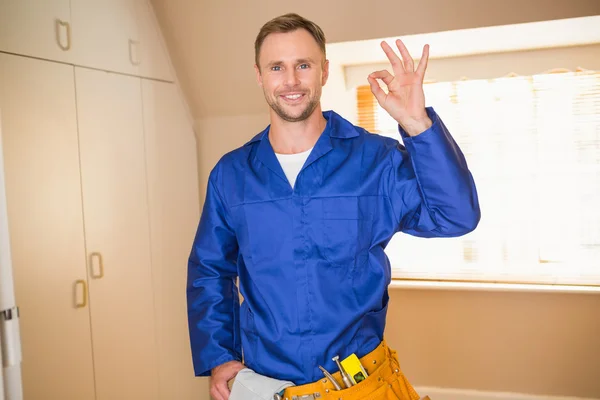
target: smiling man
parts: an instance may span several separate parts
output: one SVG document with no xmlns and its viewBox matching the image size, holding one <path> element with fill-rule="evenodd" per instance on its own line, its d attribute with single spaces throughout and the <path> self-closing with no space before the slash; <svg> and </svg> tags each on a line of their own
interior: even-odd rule
<svg viewBox="0 0 600 400">
<path fill-rule="evenodd" d="M 385 42 L 381 43 L 394 72 L 378 71 L 366 77 L 378 102 L 397 122 L 400 141 L 369 133 L 334 112 L 321 110 L 320 97 L 329 73 L 324 34 L 316 24 L 296 14 L 286 14 L 270 21 L 261 28 L 255 43 L 255 73 L 270 109 L 271 124 L 246 144 L 222 157 L 210 174 L 205 204 L 189 260 L 187 295 L 191 346 L 196 376 L 211 376 L 211 394 L 217 400 L 229 398 L 228 383 L 245 367 L 263 376 L 291 382 L 295 385 L 284 390 L 283 398 L 362 399 L 416 399 L 420 398 L 402 373 L 396 353 L 385 344 L 384 331 L 389 297 L 387 290 L 391 278 L 390 265 L 383 249 L 398 231 L 425 238 L 461 236 L 474 230 L 481 219 L 476 188 L 462 153 L 434 109 L 425 105 L 423 81 L 429 55 L 426 45 L 417 68 L 401 40 L 395 41 L 401 57 Z M 366 380 L 339 391 L 318 367 L 322 366 L 342 383 L 334 357 L 344 358 L 355 353 L 367 373 Z M 239 305 L 237 278 L 244 301 Z M 386 92 L 380 87 L 379 81 L 388 87 Z"/>
</svg>

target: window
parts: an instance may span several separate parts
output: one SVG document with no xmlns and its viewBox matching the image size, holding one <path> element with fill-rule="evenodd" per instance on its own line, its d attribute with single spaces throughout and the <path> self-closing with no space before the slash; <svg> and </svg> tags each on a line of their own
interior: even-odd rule
<svg viewBox="0 0 600 400">
<path fill-rule="evenodd" d="M 493 79 L 460 80 L 449 82 L 433 82 L 424 84 L 427 104 L 437 111 L 464 153 L 477 185 L 482 213 L 480 225 L 474 232 L 459 238 L 423 239 L 400 233 L 393 238 L 386 250 L 392 264 L 395 278 L 406 279 L 600 285 L 600 72 L 579 69 L 575 71 L 563 70 L 528 76 L 509 76 Z M 378 105 L 367 85 L 357 88 L 358 124 L 372 132 L 400 139 L 395 121 Z"/>
</svg>

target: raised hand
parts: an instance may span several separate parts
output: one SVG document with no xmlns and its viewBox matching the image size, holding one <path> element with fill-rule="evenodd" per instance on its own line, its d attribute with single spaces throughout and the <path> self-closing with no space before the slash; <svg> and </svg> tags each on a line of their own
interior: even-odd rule
<svg viewBox="0 0 600 400">
<path fill-rule="evenodd" d="M 425 107 L 425 98 L 423 88 L 423 83 L 429 55 L 429 45 L 424 45 L 422 56 L 416 69 L 414 67 L 414 62 L 403 42 L 399 38 L 396 43 L 402 57 L 401 59 L 386 42 L 382 42 L 381 46 L 391 63 L 394 75 L 386 70 L 373 72 L 367 77 L 371 90 L 381 107 L 387 111 L 409 135 L 415 136 L 429 128 L 433 124 L 428 116 Z M 388 90 L 388 94 L 379 86 L 378 79 L 384 82 Z"/>
</svg>

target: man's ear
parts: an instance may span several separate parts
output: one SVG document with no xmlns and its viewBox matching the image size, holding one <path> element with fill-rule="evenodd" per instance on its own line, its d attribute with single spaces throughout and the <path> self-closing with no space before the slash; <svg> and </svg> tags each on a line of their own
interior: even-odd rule
<svg viewBox="0 0 600 400">
<path fill-rule="evenodd" d="M 262 83 L 262 78 L 260 69 L 255 63 L 254 67 L 256 74 L 257 84 L 258 82 L 259 86 L 262 86 L 263 82 Z"/>
<path fill-rule="evenodd" d="M 326 83 L 328 79 L 329 75 L 329 61 L 327 60 L 326 59 L 323 65 L 322 81 L 322 85 L 323 87 Z"/>
</svg>

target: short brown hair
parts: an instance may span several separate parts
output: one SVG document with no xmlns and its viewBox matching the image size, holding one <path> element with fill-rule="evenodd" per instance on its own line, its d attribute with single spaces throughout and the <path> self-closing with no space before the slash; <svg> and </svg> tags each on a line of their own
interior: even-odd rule
<svg viewBox="0 0 600 400">
<path fill-rule="evenodd" d="M 311 34 L 319 46 L 325 58 L 326 54 L 326 41 L 325 36 L 321 28 L 315 23 L 295 13 L 289 13 L 275 18 L 269 21 L 262 27 L 257 36 L 255 42 L 255 64 L 260 67 L 259 62 L 259 55 L 261 47 L 265 39 L 269 34 L 276 33 L 285 33 L 294 31 L 298 29 L 304 29 Z"/>
</svg>

